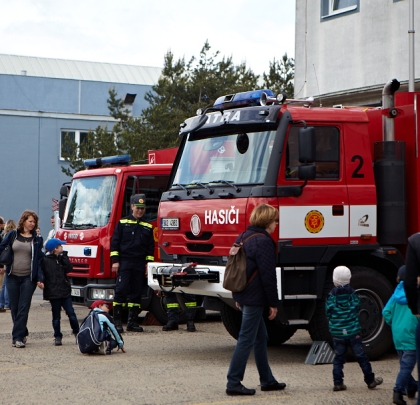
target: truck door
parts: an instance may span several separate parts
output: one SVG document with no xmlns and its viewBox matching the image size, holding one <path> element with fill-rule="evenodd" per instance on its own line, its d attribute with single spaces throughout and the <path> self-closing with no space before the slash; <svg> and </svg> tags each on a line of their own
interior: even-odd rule
<svg viewBox="0 0 420 405">
<path fill-rule="evenodd" d="M 349 201 L 346 180 L 346 173 L 344 169 L 343 154 L 342 134 L 339 126 L 315 126 L 316 140 L 316 180 L 310 180 L 304 188 L 300 196 L 278 197 L 280 215 L 279 228 L 279 240 L 292 240 L 294 245 L 347 244 L 349 240 Z M 304 181 L 297 179 L 297 171 L 300 164 L 298 152 L 298 133 L 299 127 L 292 126 L 289 131 L 286 148 L 279 173 L 278 184 L 282 186 L 293 186 L 302 185 Z"/>
</svg>

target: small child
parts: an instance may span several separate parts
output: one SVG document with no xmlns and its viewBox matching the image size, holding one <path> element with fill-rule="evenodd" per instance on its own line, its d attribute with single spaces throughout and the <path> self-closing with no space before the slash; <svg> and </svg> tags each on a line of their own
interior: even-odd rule
<svg viewBox="0 0 420 405">
<path fill-rule="evenodd" d="M 407 304 L 407 300 L 404 288 L 404 282 L 406 265 L 404 265 L 398 270 L 397 279 L 398 284 L 393 294 L 382 312 L 385 321 L 391 326 L 392 330 L 394 345 L 397 350 L 400 361 L 400 368 L 393 391 L 393 403 L 399 405 L 406 405 L 403 395 L 407 394 L 408 398 L 414 398 L 417 390 L 417 383 L 413 377 L 412 372 L 416 363 L 416 343 L 415 339 L 418 322 L 418 318 L 412 313 Z"/>
<path fill-rule="evenodd" d="M 339 266 L 334 269 L 333 276 L 334 287 L 329 294 L 326 301 L 326 314 L 329 321 L 329 327 L 333 338 L 335 357 L 334 356 L 333 366 L 334 392 L 348 389 L 343 382 L 344 376 L 343 369 L 346 359 L 347 349 L 350 348 L 357 360 L 364 374 L 364 380 L 370 390 L 383 383 L 382 377 L 376 377 L 372 370 L 369 360 L 365 352 L 360 334 L 361 328 L 358 316 L 360 305 L 359 297 L 356 291 L 349 286 L 351 275 L 350 270 L 344 266 Z"/>
<path fill-rule="evenodd" d="M 101 300 L 94 301 L 91 306 L 91 309 L 98 312 L 98 317 L 101 327 L 102 332 L 105 329 L 107 332 L 107 337 L 105 341 L 101 343 L 99 348 L 98 353 L 103 354 L 111 354 L 111 351 L 118 346 L 118 348 L 122 350 L 123 354 L 125 351 L 123 347 L 124 343 L 120 335 L 117 331 L 112 317 L 109 313 L 112 306 L 112 303 Z"/>
<path fill-rule="evenodd" d="M 45 248 L 48 253 L 42 260 L 41 266 L 43 273 L 43 282 L 37 282 L 39 288 L 43 289 L 43 294 L 44 300 L 49 300 L 51 305 L 52 315 L 52 324 L 54 331 L 54 346 L 62 346 L 62 335 L 60 327 L 61 312 L 61 308 L 64 309 L 69 319 L 73 334 L 76 336 L 79 331 L 79 324 L 72 304 L 71 295 L 71 287 L 70 282 L 67 277 L 67 273 L 72 270 L 72 266 L 66 252 L 63 252 L 63 245 L 67 242 L 54 238 L 46 243 Z"/>
</svg>

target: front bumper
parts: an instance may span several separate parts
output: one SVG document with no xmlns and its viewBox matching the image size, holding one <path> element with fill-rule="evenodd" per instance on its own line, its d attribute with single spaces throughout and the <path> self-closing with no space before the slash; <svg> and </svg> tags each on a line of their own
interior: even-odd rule
<svg viewBox="0 0 420 405">
<path fill-rule="evenodd" d="M 232 299 L 232 291 L 225 290 L 222 285 L 225 268 L 220 266 L 202 266 L 198 265 L 194 266 L 156 262 L 148 263 L 148 283 L 151 288 L 159 291 L 163 290 L 203 296 L 209 296 Z"/>
</svg>

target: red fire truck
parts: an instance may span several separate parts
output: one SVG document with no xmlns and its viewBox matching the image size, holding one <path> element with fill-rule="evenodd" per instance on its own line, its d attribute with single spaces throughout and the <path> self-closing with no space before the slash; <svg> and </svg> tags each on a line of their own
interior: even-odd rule
<svg viewBox="0 0 420 405">
<path fill-rule="evenodd" d="M 114 300 L 115 274 L 111 272 L 110 243 L 116 223 L 122 217 L 131 214 L 130 196 L 139 193 L 146 193 L 147 207 L 144 219 L 154 225 L 154 235 L 157 242 L 157 214 L 159 201 L 162 193 L 166 188 L 171 167 L 176 152 L 176 148 L 167 150 L 149 151 L 149 161 L 160 162 L 160 164 L 129 165 L 129 155 L 92 159 L 85 161 L 86 170 L 80 171 L 75 174 L 70 184 L 66 184 L 61 188 L 60 213 L 62 224 L 55 236 L 66 241 L 65 249 L 73 265 L 73 270 L 70 275 L 73 302 L 89 306 L 94 301 L 98 299 Z M 163 309 L 159 298 L 146 285 L 142 301 L 142 309 L 152 311 L 160 322 L 166 323 L 166 313 Z M 155 260 L 159 260 L 159 251 L 155 249 Z"/>
<path fill-rule="evenodd" d="M 420 93 L 398 93 L 399 83 L 394 79 L 383 88 L 382 107 L 347 107 L 333 108 L 311 107 L 311 100 L 285 100 L 283 95 L 276 96 L 269 90 L 254 91 L 220 97 L 213 106 L 197 116 L 186 120 L 181 126 L 181 144 L 170 176 L 168 191 L 164 192 L 159 207 L 159 246 L 163 263 L 149 263 L 149 286 L 157 290 L 162 289 L 205 296 L 204 305 L 211 309 L 220 309 L 225 328 L 237 339 L 242 315 L 236 310 L 231 293 L 222 288 L 225 264 L 230 247 L 238 235 L 246 229 L 251 211 L 259 203 L 267 203 L 280 209 L 279 225 L 273 236 L 278 248 L 277 265 L 278 292 L 281 303 L 276 320 L 267 324 L 270 342 L 275 345 L 285 342 L 299 329 L 307 329 L 313 340 L 331 341 L 323 303 L 332 286 L 332 271 L 338 265 L 347 265 L 352 271 L 351 285 L 359 292 L 362 304 L 360 319 L 365 347 L 371 358 L 377 358 L 392 346 L 391 332 L 380 313 L 394 289 L 397 270 L 402 264 L 408 235 L 420 230 L 419 146 L 420 116 L 417 110 L 420 103 Z"/>
</svg>

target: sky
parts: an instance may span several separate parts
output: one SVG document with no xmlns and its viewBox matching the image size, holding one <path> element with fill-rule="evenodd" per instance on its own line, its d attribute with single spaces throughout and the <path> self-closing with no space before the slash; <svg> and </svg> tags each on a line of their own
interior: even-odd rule
<svg viewBox="0 0 420 405">
<path fill-rule="evenodd" d="M 186 62 L 193 56 L 197 57 L 207 39 L 211 47 L 210 54 L 219 51 L 221 57 L 232 57 L 235 66 L 243 62 L 256 74 L 268 73 L 270 61 L 281 58 L 286 52 L 289 57 L 294 57 L 295 19 L 295 0 L 214 0 L 206 2 L 197 0 L 70 0 L 14 0 L 2 2 L 0 16 L 0 53 L 5 54 L 148 66 L 163 67 L 165 53 L 171 51 L 176 61 L 184 57 Z"/>
</svg>

